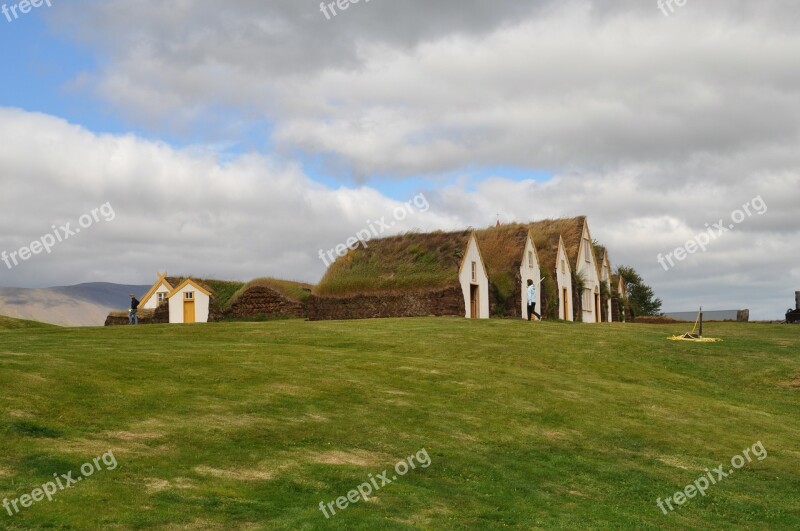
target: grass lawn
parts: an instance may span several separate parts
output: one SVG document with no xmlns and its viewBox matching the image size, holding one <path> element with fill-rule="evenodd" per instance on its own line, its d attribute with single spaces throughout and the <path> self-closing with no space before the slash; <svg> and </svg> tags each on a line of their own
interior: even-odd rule
<svg viewBox="0 0 800 531">
<path fill-rule="evenodd" d="M 665 340 L 686 326 L 596 325 L 501 320 L 407 319 L 345 322 L 275 322 L 67 329 L 0 320 L 0 498 L 16 499 L 62 474 L 80 475 L 80 466 L 112 450 L 117 468 L 97 471 L 77 484 L 11 516 L 0 506 L 0 529 L 323 529 L 498 529 L 502 528 L 689 529 L 798 529 L 800 519 L 800 326 L 709 324 L 705 333 L 725 339 L 721 344 L 695 344 Z M 727 472 L 732 458 L 759 441 L 768 452 L 666 515 L 655 505 L 722 463 Z M 425 449 L 431 464 L 410 471 L 327 520 L 319 508 L 387 470 L 391 479 L 396 463 Z"/>
</svg>

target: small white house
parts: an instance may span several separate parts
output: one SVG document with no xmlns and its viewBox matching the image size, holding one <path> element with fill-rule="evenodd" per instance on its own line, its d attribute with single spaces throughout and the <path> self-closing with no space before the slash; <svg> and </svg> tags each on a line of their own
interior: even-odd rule
<svg viewBox="0 0 800 531">
<path fill-rule="evenodd" d="M 155 310 L 162 302 L 166 302 L 168 294 L 175 288 L 166 280 L 166 272 L 162 274 L 159 272 L 157 281 L 150 289 L 140 300 L 140 309 Z"/>
<path fill-rule="evenodd" d="M 465 318 L 489 319 L 489 283 L 488 276 L 480 250 L 474 232 L 469 238 L 466 250 L 463 257 L 459 271 L 459 278 L 465 302 Z"/>
<path fill-rule="evenodd" d="M 207 323 L 209 318 L 210 299 L 212 294 L 205 288 L 192 279 L 187 279 L 171 291 L 167 296 L 169 304 L 169 321 L 171 324 L 176 323 Z"/>
<path fill-rule="evenodd" d="M 591 236 L 589 231 L 588 222 L 583 218 L 582 234 L 575 262 L 575 269 L 578 275 L 582 276 L 585 282 L 582 297 L 582 321 L 589 323 L 597 323 L 601 321 L 601 316 L 600 309 L 601 303 L 599 270 L 593 247 Z"/>
<path fill-rule="evenodd" d="M 532 280 L 536 288 L 536 310 L 541 313 L 542 312 L 541 297 L 541 271 L 538 254 L 529 229 L 520 265 L 521 291 L 521 314 L 524 318 L 528 319 L 527 292 L 528 280 Z"/>
<path fill-rule="evenodd" d="M 475 232 L 489 277 L 490 298 L 489 298 L 490 312 L 492 316 L 528 318 L 527 292 L 529 279 L 536 285 L 536 310 L 542 312 L 541 299 L 541 273 L 539 257 L 530 229 L 527 225 L 516 223 L 503 225 L 499 225 Z"/>
<path fill-rule="evenodd" d="M 559 234 L 556 258 L 556 287 L 558 292 L 559 308 L 558 312 L 559 318 L 568 321 L 573 321 L 572 300 L 573 295 L 572 288 L 572 270 L 564 242 L 563 238 Z"/>
</svg>

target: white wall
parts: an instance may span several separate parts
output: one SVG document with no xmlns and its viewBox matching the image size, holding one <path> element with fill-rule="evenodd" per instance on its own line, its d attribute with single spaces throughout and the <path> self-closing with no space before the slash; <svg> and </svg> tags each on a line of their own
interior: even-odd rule
<svg viewBox="0 0 800 531">
<path fill-rule="evenodd" d="M 148 300 L 142 301 L 141 308 L 148 309 L 156 309 L 158 305 L 158 293 L 168 294 L 170 290 L 161 282 L 159 287 Z"/>
<path fill-rule="evenodd" d="M 470 286 L 474 284 L 478 285 L 479 305 L 479 317 L 483 319 L 489 319 L 489 285 L 488 278 L 478 248 L 477 243 L 473 234 L 470 239 L 459 277 L 465 304 L 465 317 L 469 318 L 470 314 Z M 472 282 L 471 263 L 476 261 L 476 282 Z"/>
<path fill-rule="evenodd" d="M 536 312 L 541 314 L 542 310 L 541 301 L 541 271 L 536 252 L 530 238 L 527 238 L 520 269 L 521 287 L 521 314 L 524 320 L 528 318 L 527 299 L 527 283 L 528 279 L 532 280 L 536 286 Z M 533 252 L 533 266 L 529 266 L 528 253 Z"/>
<path fill-rule="evenodd" d="M 556 288 L 558 292 L 559 307 L 558 310 L 558 319 L 563 319 L 565 302 L 568 304 L 568 313 L 566 321 L 574 321 L 573 315 L 572 290 L 571 266 L 562 241 L 560 241 L 557 257 L 557 261 Z M 563 289 L 567 289 L 567 299 L 565 301 L 563 295 Z M 563 263 L 564 269 L 561 268 Z"/>
<path fill-rule="evenodd" d="M 599 293 L 600 287 L 600 282 L 599 278 L 593 250 L 591 248 L 591 237 L 587 225 L 584 226 L 584 231 L 577 258 L 576 271 L 584 277 L 585 281 L 584 289 L 591 293 L 591 304 L 587 310 L 585 302 L 582 314 L 583 322 L 591 323 L 595 323 L 599 321 L 598 316 L 599 308 L 596 303 L 595 293 Z M 587 245 L 589 246 L 589 261 L 585 260 Z M 584 297 L 586 297 L 586 291 L 584 291 Z"/>
<path fill-rule="evenodd" d="M 194 292 L 195 302 L 195 318 L 197 323 L 204 323 L 208 322 L 210 299 L 209 297 L 190 284 L 186 286 L 169 298 L 169 322 L 173 324 L 179 324 L 184 322 L 183 306 L 184 300 L 184 293 L 190 291 Z"/>
</svg>

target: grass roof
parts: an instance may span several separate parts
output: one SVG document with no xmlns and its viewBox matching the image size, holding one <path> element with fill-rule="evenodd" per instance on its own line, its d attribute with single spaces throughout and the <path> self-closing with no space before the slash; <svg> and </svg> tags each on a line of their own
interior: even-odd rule
<svg viewBox="0 0 800 531">
<path fill-rule="evenodd" d="M 503 274 L 514 275 L 519 271 L 529 231 L 528 225 L 514 223 L 486 229 L 476 232 L 476 236 L 490 279 L 499 273 Z"/>
<path fill-rule="evenodd" d="M 153 317 L 155 310 L 151 309 L 138 309 L 137 314 L 139 319 L 149 319 Z M 129 314 L 129 310 L 113 310 L 109 312 L 109 316 L 117 318 L 127 318 Z"/>
<path fill-rule="evenodd" d="M 564 220 L 545 220 L 529 224 L 531 235 L 536 248 L 540 263 L 540 267 L 543 273 L 552 274 L 558 267 L 557 263 L 559 239 L 564 229 L 573 230 Z"/>
<path fill-rule="evenodd" d="M 420 289 L 443 288 L 459 285 L 458 273 L 471 233 L 468 229 L 458 232 L 412 233 L 369 241 L 366 248 L 360 246 L 332 264 L 316 288 L 315 293 L 322 295 L 338 295 L 395 291 L 409 289 Z"/>
<path fill-rule="evenodd" d="M 607 249 L 605 246 L 595 241 L 592 243 L 595 255 L 599 262 L 603 263 L 602 262 L 604 258 L 607 253 Z"/>
<path fill-rule="evenodd" d="M 535 243 L 540 237 L 543 242 L 547 241 L 551 245 L 554 240 L 557 248 L 559 234 L 563 238 L 566 252 L 572 268 L 577 262 L 584 226 L 586 222 L 586 216 L 580 216 L 571 218 L 547 219 L 530 224 Z"/>
<path fill-rule="evenodd" d="M 212 298 L 215 305 L 220 308 L 227 308 L 230 304 L 231 300 L 235 293 L 243 287 L 245 283 L 238 281 L 228 281 L 209 279 L 201 279 L 194 277 L 167 277 L 166 279 L 174 288 L 177 287 L 188 278 L 190 278 L 212 293 Z"/>
<path fill-rule="evenodd" d="M 299 302 L 304 302 L 310 295 L 314 285 L 303 283 L 266 277 L 255 279 L 243 285 L 230 299 L 230 305 L 234 304 L 247 290 L 258 287 L 265 287 L 274 290 L 286 298 Z"/>
</svg>

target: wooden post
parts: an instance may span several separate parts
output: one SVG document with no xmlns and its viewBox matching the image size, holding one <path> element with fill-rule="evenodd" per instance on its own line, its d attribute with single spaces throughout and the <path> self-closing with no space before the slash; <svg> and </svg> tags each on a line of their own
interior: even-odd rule
<svg viewBox="0 0 800 531">
<path fill-rule="evenodd" d="M 703 333 L 703 314 L 702 307 L 700 307 L 699 318 L 699 335 L 702 339 Z"/>
</svg>

